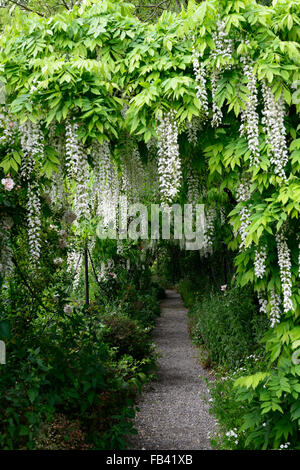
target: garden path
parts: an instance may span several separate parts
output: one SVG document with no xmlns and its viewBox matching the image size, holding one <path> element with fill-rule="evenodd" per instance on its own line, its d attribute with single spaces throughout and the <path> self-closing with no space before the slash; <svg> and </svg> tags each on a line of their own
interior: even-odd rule
<svg viewBox="0 0 300 470">
<path fill-rule="evenodd" d="M 146 385 L 137 405 L 141 409 L 136 414 L 134 426 L 138 431 L 138 435 L 131 437 L 130 444 L 130 449 L 169 450 L 176 450 L 211 449 L 208 434 L 214 427 L 214 419 L 209 415 L 207 400 L 208 394 L 204 378 L 209 376 L 208 372 L 202 368 L 197 359 L 197 350 L 193 347 L 188 332 L 187 310 L 184 306 L 179 294 L 173 290 L 166 290 L 166 298 L 161 303 L 161 316 L 153 333 L 153 340 L 160 354 L 157 374 L 158 379 Z"/>
</svg>

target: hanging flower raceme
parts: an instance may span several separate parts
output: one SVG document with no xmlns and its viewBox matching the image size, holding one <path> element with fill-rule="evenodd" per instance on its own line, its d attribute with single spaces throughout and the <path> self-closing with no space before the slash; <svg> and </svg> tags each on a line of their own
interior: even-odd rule
<svg viewBox="0 0 300 470">
<path fill-rule="evenodd" d="M 74 289 L 78 289 L 77 288 L 79 284 L 82 265 L 81 261 L 82 255 L 81 253 L 75 250 L 72 250 L 68 252 L 67 261 L 67 272 L 72 274 L 73 278 L 73 280 L 72 284 Z"/>
<path fill-rule="evenodd" d="M 240 248 L 242 249 L 245 245 L 245 241 L 248 234 L 248 228 L 251 222 L 250 221 L 251 212 L 250 209 L 251 205 L 249 203 L 248 207 L 245 205 L 242 206 L 240 212 L 240 217 L 241 223 L 239 229 L 239 233 L 241 237 L 241 241 Z M 245 178 L 237 189 L 237 202 L 247 202 L 250 198 L 251 195 L 250 190 L 250 183 Z"/>
<path fill-rule="evenodd" d="M 240 133 L 247 136 L 248 146 L 251 152 L 250 157 L 250 165 L 258 166 L 260 162 L 259 141 L 259 116 L 257 112 L 258 99 L 257 98 L 257 80 L 252 65 L 247 58 L 243 57 L 242 56 L 241 61 L 243 64 L 243 74 L 247 77 L 248 81 L 247 87 L 249 92 L 247 104 L 245 104 L 246 108 L 241 111 L 241 117 L 242 123 L 240 127 Z"/>
<path fill-rule="evenodd" d="M 211 75 L 212 100 L 212 115 L 213 113 L 212 120 L 212 127 L 218 127 L 222 124 L 223 113 L 221 108 L 217 103 L 216 97 L 218 89 L 217 83 L 221 76 L 219 72 L 217 71 L 213 71 Z"/>
<path fill-rule="evenodd" d="M 21 144 L 22 151 L 24 156 L 22 161 L 21 170 L 21 177 L 26 180 L 30 180 L 34 169 L 39 167 L 44 154 L 44 137 L 39 123 L 37 124 L 28 121 L 20 126 Z"/>
<path fill-rule="evenodd" d="M 74 211 L 76 215 L 77 219 L 88 220 L 90 219 L 90 197 L 88 184 L 90 179 L 89 166 L 86 157 L 82 158 L 80 167 L 77 172 L 77 181 L 76 192 L 74 200 Z"/>
<path fill-rule="evenodd" d="M 226 208 L 222 207 L 220 209 L 220 219 L 221 225 L 225 225 L 226 221 L 226 214 L 225 209 Z"/>
<path fill-rule="evenodd" d="M 283 305 L 285 314 L 291 310 L 294 311 L 294 307 L 291 299 L 292 295 L 291 267 L 291 259 L 290 252 L 284 232 L 284 230 L 282 230 L 276 234 L 277 249 L 278 255 L 278 261 L 280 269 L 281 284 L 282 288 L 283 296 Z"/>
<path fill-rule="evenodd" d="M 267 85 L 265 81 L 262 82 L 262 91 L 264 103 L 263 116 L 262 121 L 264 125 L 264 130 L 266 134 L 266 141 L 271 150 L 271 156 L 270 161 L 274 166 L 275 174 L 286 180 L 285 167 L 288 161 L 288 153 L 286 139 L 286 131 L 284 123 L 285 111 L 285 104 L 282 96 L 276 101 L 271 87 Z"/>
<path fill-rule="evenodd" d="M 97 193 L 101 193 L 105 191 L 109 188 L 112 182 L 112 170 L 110 154 L 110 149 L 109 144 L 106 140 L 101 146 L 98 142 L 94 143 L 93 149 L 94 157 L 94 163 L 95 185 L 95 189 Z"/>
<path fill-rule="evenodd" d="M 40 256 L 41 248 L 41 238 L 40 234 L 41 224 L 41 213 L 40 188 L 35 178 L 35 172 L 38 171 L 44 152 L 43 134 L 39 123 L 37 124 L 28 121 L 20 126 L 21 140 L 21 145 L 24 157 L 22 161 L 21 170 L 21 177 L 28 182 L 27 205 L 27 213 L 28 233 L 30 253 L 33 260 L 36 264 Z"/>
<path fill-rule="evenodd" d="M 2 136 L 1 134 L 0 140 L 0 144 L 3 145 L 8 145 L 12 146 L 15 142 L 19 134 L 19 126 L 18 124 L 9 113 L 4 105 L 0 109 L 0 125 Z"/>
<path fill-rule="evenodd" d="M 189 161 L 188 161 L 186 165 L 187 170 L 186 179 L 188 187 L 187 197 L 188 203 L 195 205 L 199 202 L 200 196 L 200 182 L 199 175 L 197 171 L 193 169 Z"/>
<path fill-rule="evenodd" d="M 193 47 L 193 67 L 196 83 L 196 95 L 200 102 L 201 106 L 201 111 L 203 115 L 204 122 L 208 116 L 208 100 L 206 87 L 207 75 L 205 67 L 202 62 L 201 65 L 199 61 L 200 55 Z"/>
<path fill-rule="evenodd" d="M 263 297 L 261 292 L 259 292 L 258 295 L 259 309 L 260 312 L 263 313 L 267 314 L 268 299 L 267 301 L 267 299 Z"/>
<path fill-rule="evenodd" d="M 120 189 L 119 180 L 117 175 L 117 171 L 115 168 L 111 187 L 109 191 L 107 191 L 105 195 L 102 196 L 101 205 L 101 214 L 103 218 L 105 228 L 110 226 L 113 230 L 117 229 L 117 214 L 118 202 L 120 193 Z"/>
<path fill-rule="evenodd" d="M 67 195 L 65 189 L 63 169 L 59 163 L 57 170 L 52 173 L 51 178 L 51 186 L 48 195 L 50 198 L 50 203 L 55 210 L 60 210 L 67 205 Z M 50 127 L 48 139 L 51 146 L 56 152 L 58 156 L 60 161 L 63 161 L 65 154 L 66 147 L 65 142 L 65 135 L 56 135 L 56 125 L 52 123 Z"/>
<path fill-rule="evenodd" d="M 232 39 L 228 37 L 228 33 L 226 31 L 226 25 L 225 21 L 219 20 L 216 25 L 216 29 L 213 33 L 213 40 L 215 44 L 215 48 L 211 54 L 211 58 L 215 60 L 220 57 L 225 58 L 231 59 L 233 50 L 233 43 Z M 231 68 L 231 63 L 226 64 L 226 68 Z"/>
<path fill-rule="evenodd" d="M 174 199 L 178 194 L 181 182 L 181 165 L 178 141 L 178 131 L 174 111 L 170 111 L 161 118 L 157 128 L 158 140 L 158 171 L 159 175 L 160 191 L 162 202 L 165 207 L 172 203 Z"/>
<path fill-rule="evenodd" d="M 83 145 L 78 136 L 79 125 L 73 121 L 74 122 L 67 122 L 66 127 L 66 166 L 69 179 L 74 179 L 76 182 L 76 192 L 74 200 L 74 210 L 77 220 L 84 219 L 88 220 L 90 217 L 90 192 L 89 187 L 90 175 L 86 152 L 84 152 Z"/>
<path fill-rule="evenodd" d="M 256 277 L 260 279 L 263 278 L 266 268 L 267 249 L 265 245 L 255 249 L 255 255 L 254 270 Z"/>
<path fill-rule="evenodd" d="M 201 128 L 200 120 L 198 118 L 194 118 L 190 121 L 187 121 L 186 124 L 186 130 L 187 136 L 189 143 L 195 146 L 197 144 L 198 140 L 198 133 Z"/>
<path fill-rule="evenodd" d="M 157 151 L 157 143 L 156 139 L 152 136 L 148 142 L 146 144 L 148 151 L 151 155 L 155 155 Z"/>
<path fill-rule="evenodd" d="M 217 103 L 218 82 L 222 76 L 222 71 L 230 69 L 232 66 L 230 62 L 229 62 L 232 57 L 233 45 L 231 38 L 229 38 L 227 33 L 225 29 L 225 21 L 218 21 L 217 23 L 216 30 L 213 34 L 213 38 L 215 45 L 215 49 L 211 53 L 210 57 L 212 60 L 216 60 L 220 58 L 226 62 L 219 66 L 211 72 L 211 76 L 212 102 L 212 110 L 213 114 L 212 121 L 212 127 L 219 127 L 222 122 L 223 115 L 221 107 Z"/>
<path fill-rule="evenodd" d="M 66 125 L 66 141 L 65 145 L 66 149 L 66 164 L 68 176 L 70 179 L 72 178 L 76 179 L 77 173 L 79 171 L 83 157 L 84 152 L 82 142 L 79 140 L 78 135 L 79 127 L 78 123 L 68 121 Z"/>
<path fill-rule="evenodd" d="M 41 209 L 40 194 L 38 184 L 34 182 L 28 184 L 28 191 L 27 212 L 28 230 L 29 246 L 32 259 L 36 262 L 40 258 L 41 246 L 41 238 L 40 234 L 41 224 Z"/>
<path fill-rule="evenodd" d="M 97 196 L 97 203 L 98 205 L 96 211 L 97 215 L 102 218 L 104 228 L 107 228 L 112 225 L 115 230 L 116 228 L 116 220 L 119 192 L 119 181 L 116 167 L 110 156 L 110 147 L 108 142 L 104 142 L 101 146 L 96 142 L 93 147 L 94 159 L 94 176 L 95 180 L 93 193 Z"/>
<path fill-rule="evenodd" d="M 121 181 L 123 193 L 127 196 L 128 200 L 132 202 L 138 202 L 143 195 L 146 189 L 146 185 L 145 172 L 141 158 L 139 152 L 137 145 L 130 142 L 128 144 L 128 152 L 124 152 L 123 157 L 121 160 L 122 166 L 122 179 Z"/>
<path fill-rule="evenodd" d="M 148 159 L 145 170 L 145 181 L 146 185 L 145 190 L 145 196 L 146 200 L 154 202 L 159 200 L 159 179 L 158 172 L 157 159 L 155 158 L 148 158 Z"/>
<path fill-rule="evenodd" d="M 0 222 L 0 275 L 4 277 L 10 274 L 13 270 L 12 253 L 10 237 L 10 231 L 13 225 L 13 221 L 11 217 L 7 216 L 2 216 Z"/>
<path fill-rule="evenodd" d="M 280 322 L 281 314 L 281 300 L 280 295 L 274 290 L 276 289 L 271 289 L 270 296 L 270 307 L 271 305 L 269 316 L 272 329 L 273 328 Z"/>
<path fill-rule="evenodd" d="M 273 328 L 280 322 L 281 314 L 281 300 L 280 295 L 276 292 L 274 288 L 270 290 L 269 304 L 268 299 L 264 296 L 262 292 L 258 292 L 259 312 L 267 314 L 268 310 L 268 303 L 270 306 L 269 309 L 269 316 L 270 324 L 271 328 Z"/>
<path fill-rule="evenodd" d="M 48 195 L 50 197 L 51 205 L 58 210 L 62 209 L 66 203 L 66 195 L 62 171 L 56 172 L 56 171 L 52 173 L 51 180 L 51 186 Z"/>
<path fill-rule="evenodd" d="M 214 234 L 214 224 L 217 214 L 217 213 L 216 209 L 212 207 L 208 207 L 206 211 L 206 221 L 204 231 L 203 249 L 202 251 L 204 256 L 206 257 L 211 254 L 212 254 L 213 250 Z"/>
</svg>

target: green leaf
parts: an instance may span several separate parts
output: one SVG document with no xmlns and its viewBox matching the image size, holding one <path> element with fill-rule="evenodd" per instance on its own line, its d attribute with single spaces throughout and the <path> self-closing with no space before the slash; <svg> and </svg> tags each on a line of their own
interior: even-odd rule
<svg viewBox="0 0 300 470">
<path fill-rule="evenodd" d="M 9 320 L 4 320 L 0 321 L 0 339 L 3 340 L 10 339 L 11 335 L 10 323 Z"/>
</svg>

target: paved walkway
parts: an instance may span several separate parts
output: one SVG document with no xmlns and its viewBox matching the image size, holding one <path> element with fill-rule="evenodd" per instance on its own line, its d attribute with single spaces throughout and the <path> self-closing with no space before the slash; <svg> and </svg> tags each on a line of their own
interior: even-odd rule
<svg viewBox="0 0 300 470">
<path fill-rule="evenodd" d="M 208 414 L 208 406 L 203 398 L 207 392 L 203 376 L 209 375 L 199 364 L 197 360 L 197 350 L 192 346 L 187 327 L 187 311 L 178 293 L 172 290 L 166 290 L 167 297 L 161 303 L 161 316 L 158 320 L 153 336 L 153 341 L 157 345 L 160 355 L 158 373 L 158 380 L 147 384 L 138 403 L 140 410 L 136 415 L 134 426 L 138 431 L 138 435 L 131 438 L 130 449 L 169 450 L 179 450 L 210 449 L 210 444 L 207 436 L 208 432 L 213 430 L 215 420 Z"/>
</svg>

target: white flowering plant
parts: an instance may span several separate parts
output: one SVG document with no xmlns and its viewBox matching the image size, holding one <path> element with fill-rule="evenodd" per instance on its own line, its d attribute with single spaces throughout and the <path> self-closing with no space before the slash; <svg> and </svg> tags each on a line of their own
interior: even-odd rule
<svg viewBox="0 0 300 470">
<path fill-rule="evenodd" d="M 14 246 L 21 244 L 33 269 L 47 270 L 43 263 L 50 249 L 46 228 L 54 212 L 57 219 L 67 211 L 74 213 L 70 237 L 59 236 L 59 250 L 51 254 L 51 267 L 54 259 L 66 257 L 69 275 L 80 281 L 83 249 L 93 257 L 94 249 L 101 253 L 102 245 L 95 235 L 96 220 L 100 218 L 108 226 L 119 195 L 126 195 L 131 199 L 158 197 L 164 206 L 189 200 L 205 203 L 207 220 L 203 256 L 210 256 L 220 242 L 235 253 L 236 280 L 242 287 L 249 283 L 260 300 L 261 312 L 269 317 L 271 334 L 265 342 L 274 368 L 291 359 L 293 351 L 292 331 L 299 326 L 300 308 L 299 263 L 300 168 L 299 101 L 293 87 L 300 80 L 299 1 L 276 0 L 270 8 L 253 0 L 210 0 L 197 4 L 191 3 L 179 13 L 165 12 L 154 24 L 144 23 L 134 16 L 131 5 L 114 1 L 89 0 L 51 18 L 20 13 L 0 37 L 1 81 L 6 84 L 6 104 L 2 106 L 0 127 L 1 185 L 0 194 L 15 199 L 24 211 L 27 230 L 25 238 L 23 222 L 15 231 Z M 274 414 L 274 428 L 284 414 L 297 423 L 300 395 L 286 367 L 290 401 L 266 411 Z M 11 272 L 11 237 L 2 237 L 1 257 L 5 275 Z M 274 430 L 266 445 L 278 447 L 284 443 Z M 145 181 L 150 181 L 154 191 L 145 190 Z M 284 335 L 276 336 L 283 324 L 287 329 Z M 279 339 L 274 353 L 273 335 Z M 295 430 L 292 426 L 285 431 L 294 436 Z M 22 188 L 20 194 L 15 190 L 21 181 Z M 292 369 L 295 376 L 300 377 L 299 369 Z M 64 230 L 65 218 L 59 223 Z M 191 167 L 184 168 L 188 160 Z"/>
</svg>

